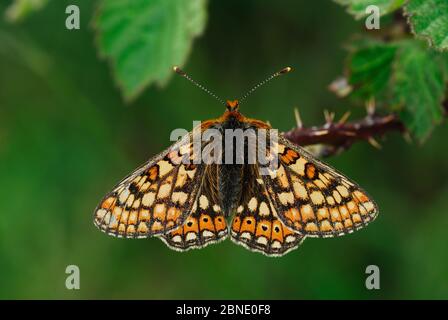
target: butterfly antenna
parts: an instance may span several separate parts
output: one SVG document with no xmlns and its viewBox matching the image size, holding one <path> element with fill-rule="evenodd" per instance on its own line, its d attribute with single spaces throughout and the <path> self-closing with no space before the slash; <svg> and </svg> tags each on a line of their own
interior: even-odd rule
<svg viewBox="0 0 448 320">
<path fill-rule="evenodd" d="M 224 105 L 226 105 L 225 104 L 224 100 L 219 97 L 215 94 L 200 84 L 194 80 L 185 72 L 177 66 L 174 66 L 173 69 L 176 73 L 190 81 L 192 83 L 199 88 L 204 91 L 217 100 Z"/>
<path fill-rule="evenodd" d="M 240 104 L 242 102 L 255 91 L 260 87 L 264 85 L 270 81 L 271 80 L 279 76 L 290 72 L 293 69 L 290 67 L 286 67 L 281 70 L 273 74 L 261 82 L 259 83 L 251 89 L 241 98 L 239 100 Z"/>
</svg>

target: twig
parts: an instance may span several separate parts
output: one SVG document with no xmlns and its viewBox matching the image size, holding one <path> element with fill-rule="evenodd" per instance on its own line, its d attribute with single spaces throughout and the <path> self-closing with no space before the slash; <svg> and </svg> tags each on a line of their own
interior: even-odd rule
<svg viewBox="0 0 448 320">
<path fill-rule="evenodd" d="M 301 146 L 324 145 L 323 149 L 318 151 L 320 156 L 329 156 L 348 149 L 354 143 L 358 141 L 367 141 L 375 147 L 379 147 L 379 143 L 374 139 L 394 131 L 404 133 L 406 132 L 404 125 L 395 114 L 383 116 L 372 114 L 368 114 L 364 119 L 347 122 L 348 114 L 346 114 L 337 122 L 333 122 L 332 116 L 327 111 L 326 116 L 326 123 L 322 126 L 307 127 L 295 128 L 283 134 L 288 140 Z"/>
<path fill-rule="evenodd" d="M 300 126 L 284 133 L 284 136 L 293 143 L 309 148 L 311 152 L 318 156 L 326 157 L 336 154 L 348 149 L 357 141 L 366 141 L 376 148 L 382 148 L 375 138 L 383 136 L 391 132 L 398 132 L 404 134 L 404 137 L 410 140 L 409 134 L 401 121 L 396 114 L 380 115 L 376 114 L 374 101 L 368 101 L 366 105 L 367 115 L 362 119 L 348 122 L 349 113 L 345 113 L 338 122 L 334 122 L 334 114 L 327 111 L 323 112 L 327 123 L 321 126 L 305 127 L 300 119 Z M 448 99 L 443 102 L 444 115 L 448 118 Z M 295 112 L 296 120 L 301 118 L 296 108 Z"/>
</svg>

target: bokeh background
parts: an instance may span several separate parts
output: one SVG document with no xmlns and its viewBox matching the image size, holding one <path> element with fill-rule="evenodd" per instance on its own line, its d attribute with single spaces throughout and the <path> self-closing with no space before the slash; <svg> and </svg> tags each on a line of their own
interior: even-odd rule
<svg viewBox="0 0 448 320">
<path fill-rule="evenodd" d="M 367 228 L 348 236 L 331 239 L 307 239 L 299 249 L 281 258 L 270 258 L 249 251 L 228 241 L 199 250 L 182 253 L 171 251 L 159 239 L 135 240 L 114 239 L 98 231 L 92 223 L 93 210 L 99 201 L 120 179 L 149 158 L 170 145 L 169 134 L 175 128 L 191 128 L 193 120 L 202 120 L 218 116 L 224 111 L 222 106 L 180 77 L 174 77 L 164 88 L 150 87 L 133 103 L 125 104 L 114 81 L 108 63 L 98 57 L 91 21 L 96 5 L 94 1 L 61 1 L 57 0 L 18 24 L 0 23 L 0 298 L 55 298 L 234 299 L 353 299 L 448 298 L 448 253 L 447 249 L 448 203 L 447 126 L 439 126 L 424 146 L 407 143 L 399 134 L 388 135 L 380 151 L 365 143 L 358 143 L 345 153 L 326 160 L 362 185 L 376 200 L 380 208 L 380 216 Z M 339 100 L 327 90 L 327 85 L 340 74 L 346 54 L 342 46 L 355 32 L 363 32 L 362 22 L 357 22 L 333 1 L 285 1 L 209 1 L 209 14 L 206 31 L 195 43 L 185 68 L 194 78 L 225 98 L 239 97 L 256 82 L 283 66 L 291 65 L 296 71 L 275 81 L 252 96 L 241 108 L 245 115 L 269 121 L 283 132 L 294 126 L 293 107 L 299 107 L 305 124 L 323 124 L 323 109 L 335 111 L 338 117 L 349 109 L 357 118 L 364 113 L 345 100 Z M 81 30 L 69 32 L 65 27 L 65 6 L 77 3 L 81 10 Z M 70 291 L 65 288 L 65 267 L 71 264 L 79 265 L 81 273 L 81 289 Z M 365 268 L 373 263 L 381 269 L 381 290 L 365 289 Z M 0 11 L 4 11 L 9 2 L 1 2 Z"/>
</svg>

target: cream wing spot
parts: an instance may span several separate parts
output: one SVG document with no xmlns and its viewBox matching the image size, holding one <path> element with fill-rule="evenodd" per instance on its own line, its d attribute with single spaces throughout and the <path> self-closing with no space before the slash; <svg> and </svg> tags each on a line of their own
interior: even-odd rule
<svg viewBox="0 0 448 320">
<path fill-rule="evenodd" d="M 269 216 L 270 214 L 270 213 L 268 205 L 264 202 L 263 202 L 260 204 L 259 213 L 262 216 Z"/>
<path fill-rule="evenodd" d="M 103 209 L 99 209 L 98 211 L 97 209 L 96 215 L 98 219 L 103 219 L 107 212 L 107 210 Z"/>
<path fill-rule="evenodd" d="M 195 240 L 197 237 L 196 233 L 192 232 L 188 232 L 186 236 L 186 240 L 189 241 Z"/>
<path fill-rule="evenodd" d="M 118 207 L 118 206 L 114 208 L 113 213 L 116 219 L 118 220 L 120 218 L 121 214 L 121 213 L 123 210 L 123 208 L 122 207 Z"/>
<path fill-rule="evenodd" d="M 271 244 L 272 249 L 273 248 L 276 249 L 280 249 L 282 246 L 280 242 L 276 240 Z"/>
<path fill-rule="evenodd" d="M 290 168 L 298 174 L 302 176 L 306 175 L 305 174 L 305 166 L 307 162 L 305 159 L 301 158 L 299 158 L 295 163 L 290 166 Z"/>
<path fill-rule="evenodd" d="M 328 219 L 329 217 L 329 212 L 327 208 L 320 208 L 319 210 L 318 208 L 317 217 L 318 215 L 318 220 Z"/>
<path fill-rule="evenodd" d="M 164 160 L 158 162 L 159 170 L 159 176 L 161 177 L 165 175 L 173 169 L 173 167 L 168 161 Z"/>
<path fill-rule="evenodd" d="M 137 211 L 133 210 L 134 211 L 131 211 L 129 216 L 128 223 L 129 224 L 136 224 L 137 222 L 138 215 Z"/>
<path fill-rule="evenodd" d="M 342 197 L 349 197 L 349 192 L 347 188 L 344 186 L 340 185 L 336 187 L 337 190 Z"/>
<path fill-rule="evenodd" d="M 294 191 L 295 194 L 298 198 L 306 200 L 308 198 L 308 194 L 306 189 L 304 185 L 301 183 L 296 181 L 296 182 L 293 183 L 293 187 Z"/>
<path fill-rule="evenodd" d="M 163 204 L 157 204 L 154 208 L 154 215 L 160 215 L 164 214 L 165 210 L 165 205 Z"/>
<path fill-rule="evenodd" d="M 126 206 L 131 207 L 133 203 L 135 198 L 134 194 L 131 194 L 128 198 L 126 204 Z"/>
<path fill-rule="evenodd" d="M 307 204 L 306 205 L 302 205 L 300 208 L 300 212 L 302 217 L 304 221 L 304 222 L 312 220 L 314 220 L 314 215 L 313 210 L 311 206 L 312 205 Z"/>
<path fill-rule="evenodd" d="M 161 199 L 168 197 L 170 193 L 171 187 L 171 185 L 169 184 L 162 184 L 159 189 L 159 191 L 157 197 Z"/>
<path fill-rule="evenodd" d="M 199 199 L 199 204 L 200 208 L 204 210 L 208 208 L 209 204 L 209 202 L 206 196 L 202 195 L 201 195 Z"/>
<path fill-rule="evenodd" d="M 175 185 L 176 188 L 181 187 L 182 187 L 185 185 L 187 178 L 187 174 L 184 166 L 181 166 L 179 169 L 178 175 L 177 178 Z"/>
<path fill-rule="evenodd" d="M 110 221 L 111 213 L 109 212 L 108 211 L 104 217 L 104 224 L 109 225 Z"/>
<path fill-rule="evenodd" d="M 205 238 L 210 238 L 215 236 L 214 233 L 208 230 L 204 230 L 202 233 L 202 236 Z"/>
<path fill-rule="evenodd" d="M 149 230 L 146 224 L 147 223 L 141 222 L 140 223 L 138 226 L 137 231 L 139 233 L 147 233 Z"/>
<path fill-rule="evenodd" d="M 139 220 L 142 221 L 148 221 L 150 218 L 149 210 L 147 209 L 142 209 L 140 212 L 139 216 Z"/>
<path fill-rule="evenodd" d="M 323 181 L 318 179 L 314 181 L 314 183 L 318 188 L 324 190 L 322 189 L 326 189 L 326 185 L 322 182 Z"/>
<path fill-rule="evenodd" d="M 354 202 L 352 201 L 351 201 L 347 203 L 347 206 L 350 212 L 353 212 L 357 210 L 357 208 Z"/>
<path fill-rule="evenodd" d="M 318 191 L 313 191 L 310 195 L 310 197 L 313 203 L 317 205 L 323 204 L 325 200 L 323 195 L 322 192 Z"/>
<path fill-rule="evenodd" d="M 135 226 L 133 225 L 129 225 L 127 228 L 126 233 L 131 234 L 135 233 Z"/>
<path fill-rule="evenodd" d="M 140 189 L 141 192 L 146 192 L 149 188 L 151 185 L 151 183 L 149 182 L 145 182 L 147 183 L 144 183 Z"/>
<path fill-rule="evenodd" d="M 129 188 L 128 190 L 127 188 L 123 190 L 120 194 L 119 199 L 120 203 L 125 204 L 127 200 L 130 193 Z"/>
<path fill-rule="evenodd" d="M 287 178 L 284 167 L 282 166 L 280 166 L 277 171 L 277 178 L 281 187 L 286 188 L 290 187 L 289 186 L 288 178 Z"/>
<path fill-rule="evenodd" d="M 341 219 L 339 212 L 337 209 L 338 208 L 331 208 L 330 211 L 331 217 L 333 222 L 334 221 L 340 221 Z"/>
<path fill-rule="evenodd" d="M 248 232 L 243 232 L 240 236 L 240 237 L 245 239 L 250 240 L 252 239 L 252 235 Z"/>
<path fill-rule="evenodd" d="M 194 170 L 190 170 L 186 171 L 187 176 L 191 179 L 193 179 L 196 171 L 196 169 L 192 169 Z"/>
<path fill-rule="evenodd" d="M 317 225 L 315 223 L 309 222 L 311 223 L 307 223 L 305 227 L 305 230 L 311 232 L 315 232 L 319 231 Z"/>
<path fill-rule="evenodd" d="M 325 185 L 326 186 L 330 184 L 330 182 L 326 176 L 324 176 L 321 172 L 320 174 L 319 172 L 318 177 Z"/>
<path fill-rule="evenodd" d="M 341 206 L 339 209 L 341 216 L 344 219 L 349 219 L 350 217 L 350 215 L 348 209 L 347 210 L 346 206 Z"/>
<path fill-rule="evenodd" d="M 256 198 L 254 197 L 252 197 L 248 204 L 248 207 L 251 212 L 252 210 L 252 212 L 256 210 L 257 206 L 258 203 Z"/>
<path fill-rule="evenodd" d="M 175 235 L 171 240 L 176 243 L 181 243 L 182 241 L 182 237 L 179 235 Z"/>
<path fill-rule="evenodd" d="M 284 205 L 293 204 L 294 202 L 294 197 L 292 192 L 283 192 L 278 195 L 280 202 Z"/>
<path fill-rule="evenodd" d="M 320 227 L 321 231 L 328 232 L 328 231 L 332 231 L 333 229 L 333 228 L 328 220 L 323 220 L 321 223 Z"/>
<path fill-rule="evenodd" d="M 136 199 L 133 203 L 132 208 L 137 209 L 139 208 L 141 203 L 141 199 Z"/>
<path fill-rule="evenodd" d="M 333 197 L 338 204 L 341 203 L 342 199 L 340 194 L 336 190 L 334 191 L 333 192 Z"/>
<path fill-rule="evenodd" d="M 187 201 L 188 195 L 186 193 L 182 192 L 173 192 L 171 200 L 174 202 L 180 203 L 178 204 L 182 205 Z"/>
<path fill-rule="evenodd" d="M 267 245 L 268 242 L 266 237 L 262 236 L 261 236 L 257 238 L 256 242 L 262 245 Z"/>
<path fill-rule="evenodd" d="M 149 192 L 145 194 L 142 199 L 142 204 L 147 207 L 153 206 L 152 205 L 155 199 L 155 193 L 151 192 Z"/>
<path fill-rule="evenodd" d="M 367 202 L 363 203 L 363 207 L 364 206 L 366 210 L 370 212 L 375 211 L 375 208 L 373 203 L 369 201 L 370 202 Z"/>
</svg>

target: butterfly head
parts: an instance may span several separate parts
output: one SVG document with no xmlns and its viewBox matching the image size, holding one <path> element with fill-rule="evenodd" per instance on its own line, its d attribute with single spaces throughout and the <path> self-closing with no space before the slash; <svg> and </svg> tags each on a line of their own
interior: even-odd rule
<svg viewBox="0 0 448 320">
<path fill-rule="evenodd" d="M 231 112 L 234 111 L 238 111 L 239 107 L 239 101 L 237 100 L 227 100 L 226 102 L 226 106 L 227 110 Z"/>
</svg>

